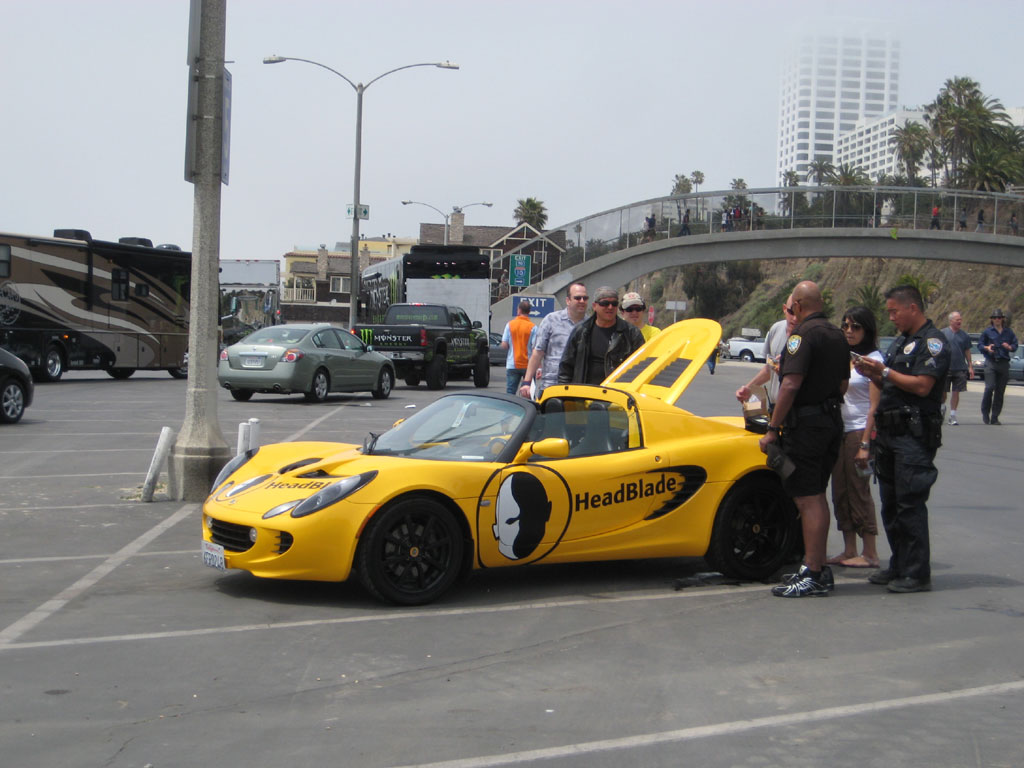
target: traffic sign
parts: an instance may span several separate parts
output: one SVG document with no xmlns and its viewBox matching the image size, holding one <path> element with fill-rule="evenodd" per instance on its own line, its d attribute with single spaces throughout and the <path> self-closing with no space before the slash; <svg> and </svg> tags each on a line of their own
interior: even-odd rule
<svg viewBox="0 0 1024 768">
<path fill-rule="evenodd" d="M 359 214 L 358 218 L 362 220 L 369 220 L 369 206 L 365 204 L 360 204 L 359 209 Z M 353 204 L 347 204 L 346 217 L 350 219 L 353 218 L 353 212 L 354 208 Z"/>
<path fill-rule="evenodd" d="M 530 285 L 532 264 L 532 259 L 530 254 L 512 254 L 511 259 L 511 268 L 509 281 L 510 287 L 526 287 Z"/>
</svg>

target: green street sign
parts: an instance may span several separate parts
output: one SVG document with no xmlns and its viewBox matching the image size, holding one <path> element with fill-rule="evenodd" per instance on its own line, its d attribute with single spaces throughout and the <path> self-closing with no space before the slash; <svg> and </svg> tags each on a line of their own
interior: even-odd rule
<svg viewBox="0 0 1024 768">
<path fill-rule="evenodd" d="M 509 283 L 511 287 L 526 287 L 530 285 L 531 276 L 532 260 L 530 254 L 513 254 L 511 257 L 511 267 Z"/>
</svg>

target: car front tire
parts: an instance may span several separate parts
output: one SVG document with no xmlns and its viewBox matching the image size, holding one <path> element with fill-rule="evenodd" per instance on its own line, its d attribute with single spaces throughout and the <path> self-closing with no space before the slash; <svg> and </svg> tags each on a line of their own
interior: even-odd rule
<svg viewBox="0 0 1024 768">
<path fill-rule="evenodd" d="M 762 580 L 770 578 L 788 559 L 799 538 L 799 522 L 794 504 L 784 491 L 775 476 L 759 475 L 740 480 L 728 493 L 720 506 L 715 518 L 710 545 L 706 557 L 711 566 L 726 576 L 750 580 Z"/>
<path fill-rule="evenodd" d="M 383 367 L 379 374 L 377 386 L 372 392 L 373 399 L 387 399 L 390 395 L 394 385 L 394 376 L 389 368 Z"/>
<path fill-rule="evenodd" d="M 484 388 L 488 386 L 490 382 L 490 365 L 489 358 L 486 351 L 478 354 L 474 367 L 473 376 L 474 385 L 478 388 Z"/>
<path fill-rule="evenodd" d="M 249 401 L 252 397 L 254 393 L 253 390 L 243 389 L 231 389 L 230 393 L 233 399 L 237 401 L 244 402 Z"/>
<path fill-rule="evenodd" d="M 25 408 L 25 390 L 21 383 L 15 379 L 9 378 L 0 385 L 0 422 L 7 423 L 16 423 L 22 418 Z"/>
<path fill-rule="evenodd" d="M 439 502 L 423 497 L 412 497 L 398 502 L 380 511 L 371 519 L 356 555 L 356 569 L 359 579 L 368 592 L 379 599 L 398 605 L 420 605 L 434 601 L 452 586 L 461 570 L 465 549 L 465 542 L 459 525 L 451 512 Z"/>
</svg>

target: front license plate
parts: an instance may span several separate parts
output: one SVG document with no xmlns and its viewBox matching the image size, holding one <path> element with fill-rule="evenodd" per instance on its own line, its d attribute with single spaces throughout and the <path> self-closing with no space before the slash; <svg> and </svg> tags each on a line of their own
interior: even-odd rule
<svg viewBox="0 0 1024 768">
<path fill-rule="evenodd" d="M 223 546 L 203 540 L 201 549 L 204 564 L 222 571 L 226 570 L 226 566 L 224 554 L 225 551 Z"/>
<path fill-rule="evenodd" d="M 264 357 L 244 357 L 242 361 L 243 367 L 259 368 L 263 367 Z"/>
</svg>

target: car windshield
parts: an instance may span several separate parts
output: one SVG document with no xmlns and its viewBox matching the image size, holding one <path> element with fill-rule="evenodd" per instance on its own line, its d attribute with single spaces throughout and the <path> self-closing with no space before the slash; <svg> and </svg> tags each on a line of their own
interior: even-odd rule
<svg viewBox="0 0 1024 768">
<path fill-rule="evenodd" d="M 301 328 L 284 325 L 278 325 L 261 329 L 248 335 L 238 343 L 261 345 L 285 345 L 297 343 L 310 332 L 308 328 Z"/>
<path fill-rule="evenodd" d="M 524 400 L 522 405 L 504 400 L 470 395 L 456 395 L 441 398 L 379 437 L 364 451 L 377 455 L 389 455 L 441 460 L 476 461 L 494 461 L 510 437 L 519 427 L 527 416 L 528 401 Z"/>
</svg>

